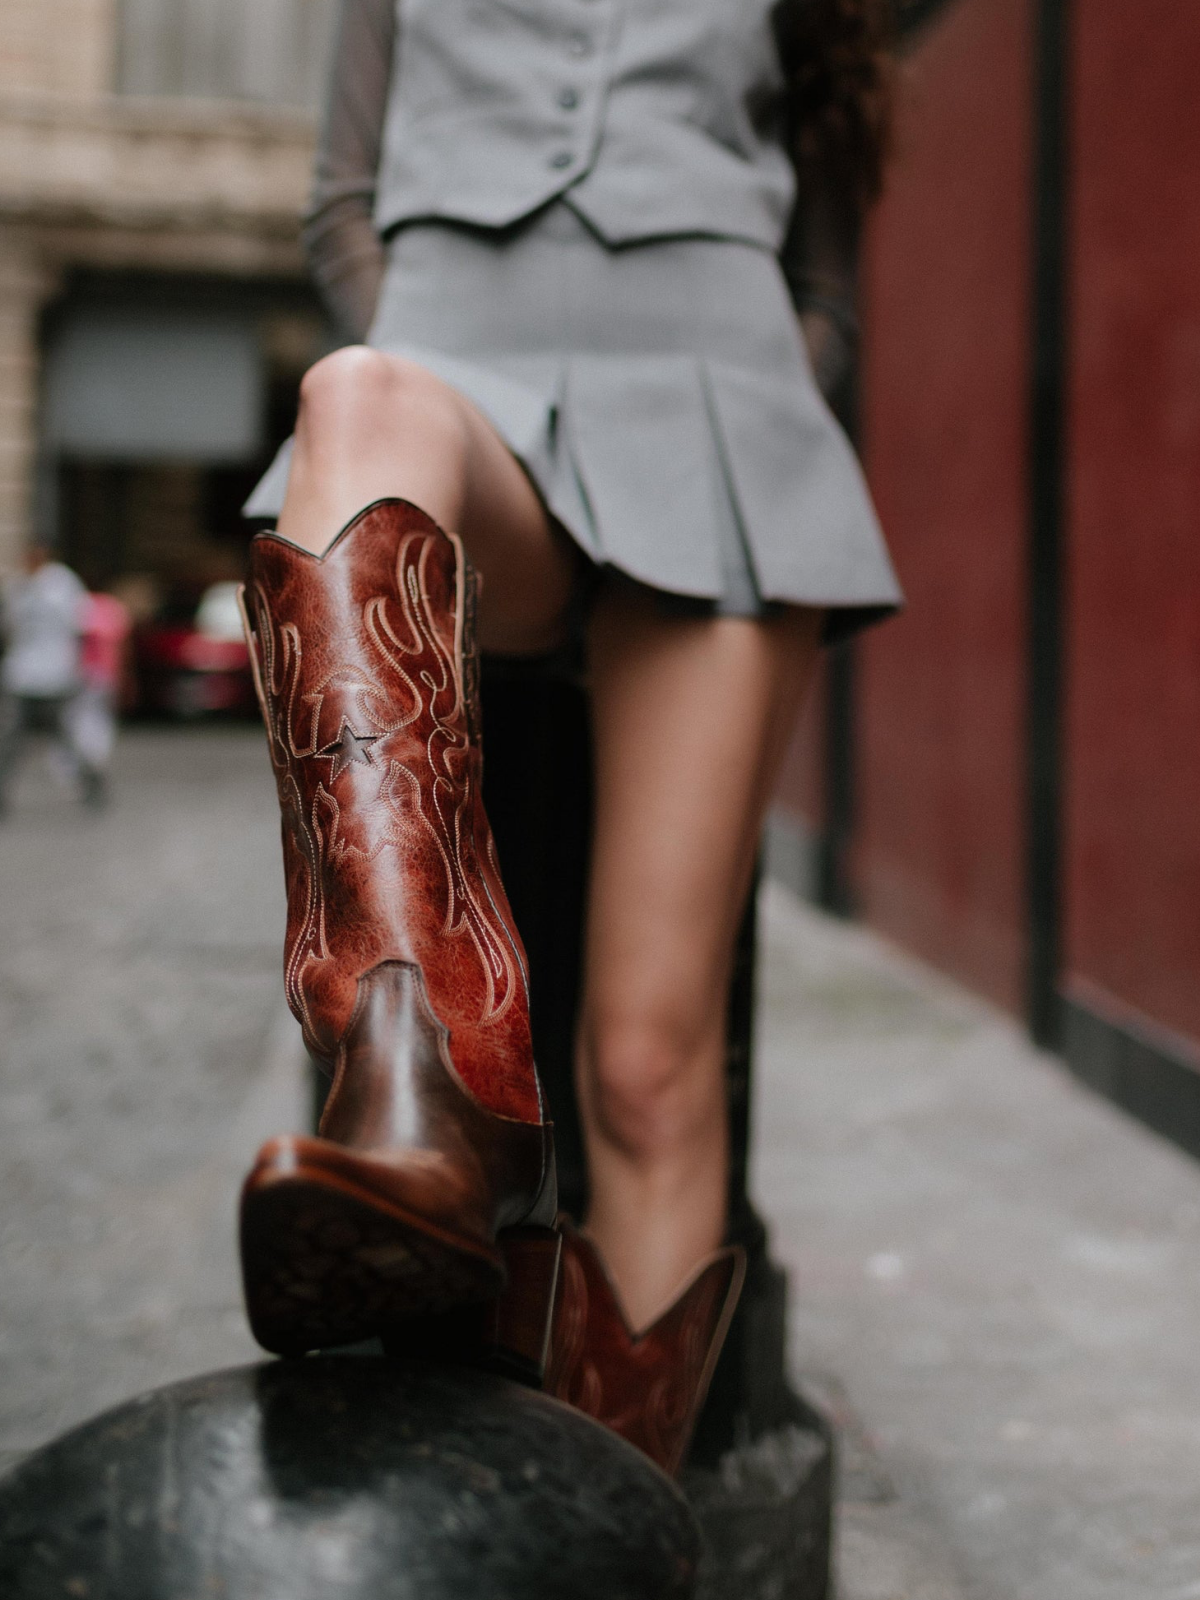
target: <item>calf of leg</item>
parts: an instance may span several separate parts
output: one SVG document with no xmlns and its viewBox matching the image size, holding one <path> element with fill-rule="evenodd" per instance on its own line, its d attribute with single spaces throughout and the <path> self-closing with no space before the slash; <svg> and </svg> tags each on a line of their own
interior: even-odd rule
<svg viewBox="0 0 1200 1600">
<path fill-rule="evenodd" d="M 727 1197 L 727 1131 L 724 1107 L 724 1033 L 732 948 L 775 773 L 816 653 L 820 616 L 796 609 L 770 621 L 666 619 L 649 599 L 613 591 L 598 606 L 591 638 L 597 801 L 579 1060 L 580 1096 L 593 1194 L 589 1225 L 610 1262 L 634 1322 L 647 1322 L 723 1235 Z"/>
</svg>

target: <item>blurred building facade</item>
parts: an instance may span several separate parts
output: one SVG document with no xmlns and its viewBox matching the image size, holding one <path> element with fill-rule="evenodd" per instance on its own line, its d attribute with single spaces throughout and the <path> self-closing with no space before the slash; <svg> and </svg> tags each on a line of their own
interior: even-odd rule
<svg viewBox="0 0 1200 1600">
<path fill-rule="evenodd" d="M 299 374 L 321 349 L 324 327 L 303 278 L 296 226 L 309 180 L 313 121 L 332 8 L 329 0 L 6 0 L 0 11 L 0 568 L 9 568 L 28 537 L 50 537 L 92 582 L 141 572 L 162 583 L 225 576 L 240 564 L 239 498 L 285 429 Z"/>
<path fill-rule="evenodd" d="M 855 908 L 888 934 L 1028 1020 L 1036 1038 L 1062 1051 L 1075 1070 L 1174 1139 L 1200 1154 L 1200 273 L 1200 123 L 1195 114 L 1200 8 L 1153 0 L 1132 8 L 1118 0 L 945 0 L 909 43 L 894 168 L 862 261 L 863 366 L 858 404 L 863 455 L 909 598 L 909 610 L 831 666 L 826 694 L 794 752 L 786 788 L 785 843 L 829 905 Z"/>
</svg>

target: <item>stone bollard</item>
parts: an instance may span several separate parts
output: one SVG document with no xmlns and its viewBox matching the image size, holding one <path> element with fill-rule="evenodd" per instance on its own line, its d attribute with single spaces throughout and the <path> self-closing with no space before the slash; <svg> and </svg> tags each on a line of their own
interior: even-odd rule
<svg viewBox="0 0 1200 1600">
<path fill-rule="evenodd" d="M 477 1372 L 380 1357 L 342 1355 L 269 1363 L 205 1375 L 146 1394 L 87 1423 L 29 1457 L 0 1482 L 0 1595 L 15 1600 L 683 1600 L 694 1594 L 700 1538 L 680 1491 L 632 1446 L 563 1405 L 508 1381 Z"/>
</svg>

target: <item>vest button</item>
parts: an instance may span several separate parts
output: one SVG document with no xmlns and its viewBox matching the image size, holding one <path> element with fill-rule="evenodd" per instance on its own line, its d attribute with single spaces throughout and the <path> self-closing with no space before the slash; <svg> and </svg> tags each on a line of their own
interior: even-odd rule
<svg viewBox="0 0 1200 1600">
<path fill-rule="evenodd" d="M 567 45 L 567 51 L 570 56 L 579 59 L 586 57 L 591 53 L 592 43 L 590 36 L 581 32 L 570 36 Z"/>
<path fill-rule="evenodd" d="M 558 96 L 558 106 L 567 112 L 578 108 L 580 101 L 580 96 L 574 88 L 566 87 L 561 90 Z"/>
<path fill-rule="evenodd" d="M 550 157 L 549 163 L 552 168 L 559 169 L 563 169 L 570 166 L 574 159 L 571 153 L 566 151 L 558 151 Z"/>
</svg>

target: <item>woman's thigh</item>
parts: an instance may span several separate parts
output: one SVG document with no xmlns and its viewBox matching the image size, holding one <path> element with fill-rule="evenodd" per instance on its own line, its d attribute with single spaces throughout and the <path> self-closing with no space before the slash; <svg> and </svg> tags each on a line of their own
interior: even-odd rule
<svg viewBox="0 0 1200 1600">
<path fill-rule="evenodd" d="M 819 644 L 821 613 L 794 607 L 771 619 L 672 619 L 661 614 L 651 597 L 623 586 L 601 596 L 592 626 L 591 653 L 596 760 L 596 811 L 587 944 L 586 999 L 589 1032 L 612 1028 L 663 1034 L 697 1048 L 723 1023 L 732 947 L 758 847 L 759 832 L 790 731 L 809 680 Z"/>
<path fill-rule="evenodd" d="M 464 396 L 419 364 L 364 347 L 347 347 L 320 361 L 304 378 L 291 473 L 279 523 L 280 534 L 314 551 L 322 551 L 345 523 L 375 499 L 406 498 L 461 538 L 482 581 L 480 632 L 485 649 L 533 652 L 556 644 L 567 610 L 579 559 L 567 536 L 552 524 L 527 474 L 489 420 Z"/>
</svg>

